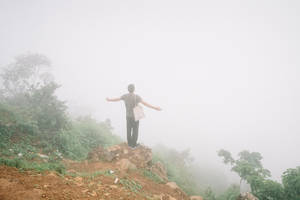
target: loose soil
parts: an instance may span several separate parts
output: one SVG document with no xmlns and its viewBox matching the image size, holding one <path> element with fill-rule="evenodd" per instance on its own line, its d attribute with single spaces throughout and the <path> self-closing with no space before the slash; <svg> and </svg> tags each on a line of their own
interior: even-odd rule
<svg viewBox="0 0 300 200">
<path fill-rule="evenodd" d="M 179 200 L 189 200 L 188 196 L 179 189 L 172 189 L 164 183 L 157 183 L 148 178 L 143 176 L 142 169 L 133 170 L 128 172 L 120 172 L 115 162 L 106 162 L 102 161 L 92 162 L 85 161 L 81 162 L 67 161 L 66 159 L 65 164 L 67 169 L 68 175 L 60 175 L 54 172 L 48 172 L 40 173 L 33 171 L 21 171 L 15 168 L 4 166 L 0 166 L 0 200 L 81 200 L 149 200 L 153 199 L 162 200 L 174 199 Z M 125 183 L 130 183 L 129 185 Z"/>
</svg>

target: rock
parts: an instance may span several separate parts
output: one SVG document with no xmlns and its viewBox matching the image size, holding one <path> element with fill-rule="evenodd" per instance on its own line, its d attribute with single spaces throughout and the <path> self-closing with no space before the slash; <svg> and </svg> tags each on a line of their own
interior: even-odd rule
<svg viewBox="0 0 300 200">
<path fill-rule="evenodd" d="M 127 159 L 122 159 L 116 163 L 119 167 L 120 171 L 127 172 L 127 171 L 137 169 L 137 167 Z"/>
<path fill-rule="evenodd" d="M 181 190 L 177 185 L 175 182 L 170 182 L 166 183 L 166 185 L 175 190 L 177 189 Z"/>
<path fill-rule="evenodd" d="M 116 157 L 116 154 L 113 152 L 108 150 L 101 147 L 98 147 L 88 154 L 88 159 L 93 161 L 97 161 L 101 160 L 109 162 L 113 161 Z"/>
<path fill-rule="evenodd" d="M 91 191 L 93 192 L 89 193 L 91 197 L 92 196 L 94 197 L 98 195 L 97 194 L 95 191 Z"/>
<path fill-rule="evenodd" d="M 202 200 L 204 199 L 200 196 L 190 196 L 190 200 Z"/>
<path fill-rule="evenodd" d="M 152 200 L 177 200 L 177 199 L 167 194 L 161 194 L 159 195 L 153 195 L 153 196 Z"/>
<path fill-rule="evenodd" d="M 121 149 L 121 146 L 119 145 L 115 145 L 110 147 L 109 147 L 106 149 L 110 152 L 114 152 L 117 151 Z"/>
<path fill-rule="evenodd" d="M 162 194 L 160 195 L 153 195 L 153 198 L 151 199 L 156 200 L 162 200 L 164 195 Z"/>
<path fill-rule="evenodd" d="M 117 184 L 119 180 L 120 179 L 116 178 L 115 177 L 114 184 Z"/>
<path fill-rule="evenodd" d="M 247 192 L 246 193 L 240 194 L 237 199 L 238 200 L 258 200 L 258 198 L 251 194 L 252 193 Z"/>
<path fill-rule="evenodd" d="M 45 159 L 49 159 L 49 156 L 42 154 L 38 153 L 37 155 L 41 158 Z"/>
<path fill-rule="evenodd" d="M 47 174 L 47 176 L 48 178 L 53 177 L 54 178 L 58 177 L 56 173 L 55 172 L 51 172 Z"/>
<path fill-rule="evenodd" d="M 73 179 L 77 182 L 82 182 L 83 180 L 83 178 L 81 177 L 77 177 Z"/>
<path fill-rule="evenodd" d="M 67 170 L 67 173 L 73 174 L 77 174 L 77 171 L 73 169 L 69 169 L 71 170 Z"/>
<path fill-rule="evenodd" d="M 83 188 L 82 193 L 86 193 L 90 190 L 87 189 L 84 189 Z"/>
<path fill-rule="evenodd" d="M 172 197 L 173 196 L 168 195 L 168 200 L 176 200 L 176 198 Z"/>
<path fill-rule="evenodd" d="M 76 185 L 79 186 L 79 187 L 84 185 L 83 180 L 83 178 L 81 177 L 76 177 L 74 180 Z"/>
<path fill-rule="evenodd" d="M 115 185 L 110 185 L 109 187 L 113 189 L 117 189 L 119 187 Z"/>
</svg>

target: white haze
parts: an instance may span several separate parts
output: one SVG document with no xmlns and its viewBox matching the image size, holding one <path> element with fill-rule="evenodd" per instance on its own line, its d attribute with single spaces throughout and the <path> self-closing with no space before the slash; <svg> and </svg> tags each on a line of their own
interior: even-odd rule
<svg viewBox="0 0 300 200">
<path fill-rule="evenodd" d="M 271 170 L 274 178 L 278 180 L 283 171 L 300 165 L 300 92 L 300 59 L 299 55 L 300 51 L 300 1 L 294 0 L 210 1 L 192 0 L 110 1 L 89 1 L 29 0 L 25 1 L 9 0 L 0 0 L 0 66 L 4 66 L 12 61 L 14 56 L 28 52 L 44 54 L 51 59 L 56 81 L 62 85 L 57 94 L 71 106 L 70 112 L 89 114 L 100 120 L 111 119 L 115 133 L 125 138 L 125 109 L 123 103 L 107 103 L 104 97 L 118 97 L 126 92 L 127 85 L 133 82 L 136 86 L 136 91 L 145 101 L 163 108 L 162 113 L 145 108 L 147 117 L 141 122 L 139 141 L 150 146 L 159 143 L 181 150 L 190 148 L 193 155 L 203 165 L 223 166 L 221 159 L 217 157 L 216 151 L 223 148 L 231 151 L 235 154 L 242 150 L 258 151 L 263 155 L 265 167 Z"/>
</svg>

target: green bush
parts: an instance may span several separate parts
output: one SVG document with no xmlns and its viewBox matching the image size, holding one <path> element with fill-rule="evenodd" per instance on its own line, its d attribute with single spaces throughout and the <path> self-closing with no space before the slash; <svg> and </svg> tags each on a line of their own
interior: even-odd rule
<svg viewBox="0 0 300 200">
<path fill-rule="evenodd" d="M 289 169 L 284 172 L 282 176 L 282 181 L 284 188 L 285 195 L 286 199 L 293 200 L 299 200 L 300 198 L 300 167 L 298 167 L 294 169 Z"/>
<path fill-rule="evenodd" d="M 153 181 L 157 183 L 164 183 L 164 180 L 156 174 L 151 172 L 152 171 L 148 170 L 144 169 L 142 172 L 143 175 Z"/>
<path fill-rule="evenodd" d="M 0 158 L 0 165 L 4 165 L 12 167 L 15 167 L 21 170 L 35 170 L 40 172 L 44 171 L 48 171 L 50 170 L 55 171 L 61 174 L 64 174 L 65 172 L 65 168 L 63 164 L 59 163 L 46 162 L 46 163 L 29 162 L 23 159 L 13 158 L 15 159 L 10 159 Z"/>
<path fill-rule="evenodd" d="M 180 152 L 176 151 L 175 149 L 171 149 L 161 145 L 153 147 L 153 162 L 155 162 L 159 161 L 166 167 L 167 171 L 167 175 L 169 180 L 177 183 L 177 185 L 183 189 L 186 193 L 190 195 L 194 195 L 199 194 L 199 189 L 196 183 L 196 182 L 195 178 L 191 172 L 190 167 L 191 164 L 193 159 L 191 158 L 188 150 L 187 150 Z"/>
<path fill-rule="evenodd" d="M 59 139 L 60 150 L 68 157 L 74 159 L 85 159 L 90 151 L 94 148 L 100 146 L 107 147 L 121 142 L 121 139 L 117 136 L 112 134 L 109 126 L 104 123 L 100 123 L 93 119 L 87 117 L 76 120 L 72 122 L 72 127 L 68 130 L 63 130 L 60 132 Z"/>
<path fill-rule="evenodd" d="M 236 200 L 240 193 L 240 189 L 238 185 L 231 185 L 224 193 L 217 197 L 217 200 Z"/>
</svg>

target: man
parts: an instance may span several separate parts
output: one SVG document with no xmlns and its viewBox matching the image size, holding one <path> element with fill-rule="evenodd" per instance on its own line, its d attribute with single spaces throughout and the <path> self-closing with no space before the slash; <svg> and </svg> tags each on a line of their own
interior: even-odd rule
<svg viewBox="0 0 300 200">
<path fill-rule="evenodd" d="M 133 110 L 135 106 L 139 103 L 141 103 L 146 106 L 150 108 L 154 109 L 158 111 L 162 111 L 160 107 L 153 106 L 148 103 L 147 103 L 138 95 L 134 94 L 135 87 L 133 84 L 129 84 L 131 85 L 128 85 L 128 89 L 129 93 L 123 95 L 119 98 L 106 98 L 107 101 L 111 102 L 115 102 L 123 100 L 125 103 L 126 110 L 127 130 L 127 140 L 128 144 L 131 148 L 135 148 L 137 146 L 138 132 L 139 125 L 139 121 L 135 121 Z"/>
</svg>

